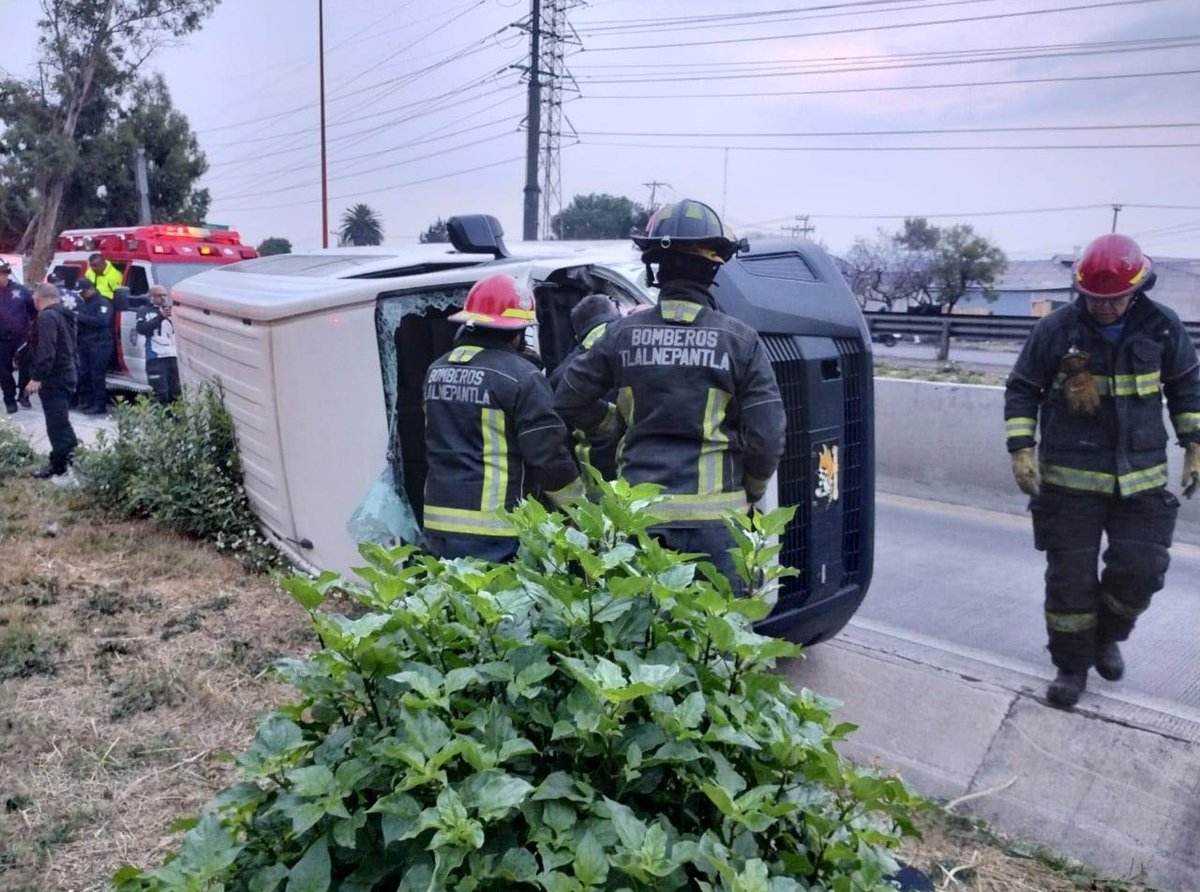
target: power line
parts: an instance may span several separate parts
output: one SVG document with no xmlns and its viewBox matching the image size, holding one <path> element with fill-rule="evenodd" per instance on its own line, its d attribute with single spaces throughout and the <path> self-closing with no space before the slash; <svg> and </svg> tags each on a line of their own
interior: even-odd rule
<svg viewBox="0 0 1200 892">
<path fill-rule="evenodd" d="M 1200 148 L 1200 142 L 1172 143 L 1084 144 L 994 145 L 957 146 L 953 145 L 891 146 L 775 146 L 723 145 L 703 146 L 680 144 L 660 144 L 629 141 L 625 142 L 589 142 L 583 144 L 591 146 L 609 146 L 670 149 L 675 150 L 686 149 L 716 151 L 726 150 L 766 152 L 777 151 L 821 152 L 836 151 L 843 152 L 970 151 L 1071 150 L 1165 149 Z"/>
<path fill-rule="evenodd" d="M 388 186 L 376 186 L 371 189 L 329 197 L 332 200 L 341 200 L 385 193 L 408 187 L 446 179 L 514 163 L 523 160 L 525 156 L 521 155 L 465 169 Z M 315 199 L 276 205 L 252 207 L 221 207 L 221 213 L 270 210 L 304 206 L 319 203 L 320 199 Z"/>
<path fill-rule="evenodd" d="M 1101 2 L 1015 12 L 995 13 L 979 16 L 876 25 L 823 31 L 785 34 L 768 34 L 750 37 L 700 41 L 647 44 L 630 44 L 584 50 L 589 53 L 604 52 L 621 52 L 646 49 L 679 49 L 706 46 L 726 45 L 823 36 L 830 36 L 935 26 L 974 23 L 1064 12 L 1085 11 L 1122 6 L 1164 2 L 1164 0 L 1106 0 Z"/>
<path fill-rule="evenodd" d="M 1163 38 L 1163 43 L 1105 48 L 1062 49 L 1039 53 L 1020 52 L 1007 55 L 990 54 L 968 57 L 918 61 L 909 61 L 824 68 L 809 67 L 804 70 L 781 70 L 776 66 L 763 70 L 752 70 L 726 74 L 695 70 L 681 73 L 677 76 L 652 76 L 656 83 L 692 81 L 702 77 L 705 81 L 820 76 L 834 74 L 916 69 L 1030 60 L 1091 57 L 1105 55 L 1170 51 L 1200 45 L 1200 35 L 1187 38 Z M 641 84 L 647 80 L 647 75 L 627 72 L 616 76 L 582 75 L 579 80 L 591 85 Z"/>
<path fill-rule="evenodd" d="M 814 7 L 794 7 L 789 9 L 690 16 L 668 17 L 653 19 L 601 20 L 580 23 L 586 33 L 661 30 L 668 28 L 672 30 L 692 30 L 699 27 L 725 27 L 745 25 L 779 24 L 785 21 L 844 17 L 860 15 L 923 10 L 942 7 L 978 4 L 995 0 L 874 0 L 860 2 L 825 4 Z M 831 10 L 891 5 L 891 9 L 866 8 L 844 12 L 827 12 Z M 753 19 L 776 19 L 776 21 L 746 21 Z M 914 2 L 918 5 L 902 6 L 898 4 Z M 817 15 L 802 15 L 817 11 Z"/>
<path fill-rule="evenodd" d="M 1177 70 L 1051 77 L 950 83 L 836 88 L 792 91 L 721 93 L 613 94 L 591 95 L 591 99 L 646 100 L 675 99 L 743 98 L 748 97 L 762 98 L 807 95 L 831 95 L 972 87 L 1021 85 L 1028 84 L 1129 79 L 1133 78 L 1177 76 L 1200 74 L 1200 69 Z"/>
<path fill-rule="evenodd" d="M 905 135 L 962 134 L 1062 131 L 1116 130 L 1138 130 L 1200 127 L 1200 122 L 1190 123 L 1174 123 L 1063 125 L 1044 125 L 997 127 L 909 129 L 830 131 L 754 132 L 604 131 L 578 131 L 578 136 L 637 137 L 714 138 L 718 139 L 748 137 L 753 138 L 790 138 Z M 723 146 L 697 147 L 700 148 L 725 148 Z"/>
</svg>

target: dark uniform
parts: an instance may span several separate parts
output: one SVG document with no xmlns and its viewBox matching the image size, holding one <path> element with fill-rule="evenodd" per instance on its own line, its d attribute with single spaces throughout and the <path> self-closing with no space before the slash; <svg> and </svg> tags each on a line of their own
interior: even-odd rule
<svg viewBox="0 0 1200 892">
<path fill-rule="evenodd" d="M 19 382 L 14 380 L 13 369 L 14 359 L 29 336 L 31 327 L 37 313 L 30 291 L 11 279 L 0 291 L 0 387 L 6 407 L 10 413 L 17 411 L 18 394 L 29 380 L 24 370 L 28 367 L 23 364 Z"/>
<path fill-rule="evenodd" d="M 1005 413 L 1009 452 L 1033 448 L 1039 421 L 1041 430 L 1039 460 L 1042 490 L 1031 502 L 1036 546 L 1047 555 L 1045 611 L 1051 657 L 1061 673 L 1087 673 L 1098 645 L 1127 640 L 1138 616 L 1147 608 L 1152 595 L 1163 587 L 1179 500 L 1167 490 L 1167 433 L 1163 421 L 1162 399 L 1164 394 L 1180 444 L 1200 442 L 1200 371 L 1191 338 L 1174 312 L 1139 293 L 1123 317 L 1123 330 L 1113 344 L 1087 309 L 1083 296 L 1037 323 L 1007 382 Z M 1071 361 L 1084 364 L 1099 395 L 1099 408 L 1090 414 L 1073 406 L 1068 396 Z M 1109 537 L 1101 576 L 1096 577 L 1102 532 Z"/>
<path fill-rule="evenodd" d="M 35 475 L 45 477 L 64 473 L 71 459 L 77 440 L 69 419 L 69 400 L 76 387 L 76 327 L 74 315 L 59 302 L 44 307 L 37 317 L 31 337 L 30 375 L 32 379 L 40 383 L 38 394 L 42 404 L 47 433 L 51 447 L 47 469 Z"/>
<path fill-rule="evenodd" d="M 424 386 L 428 472 L 425 488 L 424 524 L 426 549 L 443 558 L 470 556 L 498 562 L 510 559 L 519 547 L 514 529 L 497 512 L 511 508 L 536 485 L 556 505 L 583 493 L 568 446 L 567 428 L 553 410 L 553 394 L 545 377 L 500 334 L 468 331 L 456 347 L 429 367 Z"/>
<path fill-rule="evenodd" d="M 775 471 L 783 451 L 786 419 L 775 376 L 757 333 L 744 323 L 718 311 L 706 286 L 679 278 L 662 285 L 657 307 L 611 323 L 601 341 L 578 357 L 565 372 L 556 396 L 556 408 L 567 423 L 590 431 L 604 420 L 597 401 L 615 387 L 618 411 L 627 428 L 617 458 L 618 474 L 631 483 L 651 482 L 664 486 L 669 498 L 652 510 L 669 523 L 658 531 L 667 546 L 680 551 L 706 553 L 724 575 L 737 580 L 729 549 L 735 544 L 720 518 L 726 510 L 744 511 Z"/>
<path fill-rule="evenodd" d="M 92 291 L 90 297 L 81 297 L 75 309 L 78 325 L 79 377 L 79 403 L 85 412 L 97 414 L 106 411 L 107 395 L 106 374 L 114 352 L 114 305 L 111 299 L 107 299 Z"/>
<path fill-rule="evenodd" d="M 616 454 L 624 429 L 615 407 L 616 391 L 610 391 L 603 399 L 605 418 L 596 431 L 589 434 L 579 431 L 575 431 L 574 448 L 576 457 L 580 464 L 591 464 L 604 480 L 615 480 L 617 475 Z M 578 357 L 593 347 L 605 335 L 608 325 L 620 318 L 610 299 L 605 296 L 591 295 L 572 311 L 572 323 L 577 332 L 578 343 L 555 368 L 549 376 L 551 387 L 557 391 L 568 368 Z M 587 309 L 586 302 L 601 299 L 604 311 L 590 316 L 576 325 L 578 310 Z"/>
</svg>

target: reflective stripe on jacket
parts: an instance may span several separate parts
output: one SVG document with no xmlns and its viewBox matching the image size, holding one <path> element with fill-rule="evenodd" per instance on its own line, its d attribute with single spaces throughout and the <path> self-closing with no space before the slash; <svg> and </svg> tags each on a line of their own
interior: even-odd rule
<svg viewBox="0 0 1200 892">
<path fill-rule="evenodd" d="M 115 289 L 123 285 L 123 272 L 113 265 L 110 261 L 106 261 L 106 265 L 98 275 L 89 265 L 85 273 L 85 277 L 94 284 L 97 291 L 101 296 L 111 301 L 114 297 Z"/>
<path fill-rule="evenodd" d="M 1162 402 L 1164 394 L 1179 443 L 1200 442 L 1200 366 L 1193 343 L 1176 313 L 1140 294 L 1126 312 L 1124 333 L 1116 345 L 1107 341 L 1081 299 L 1038 321 L 1026 343 L 1006 384 L 1006 439 L 1009 452 L 1034 446 L 1040 421 L 1041 439 L 1039 454 L 1043 482 L 1073 490 L 1128 496 L 1167 485 L 1167 432 L 1163 422 Z M 1100 396 L 1100 409 L 1091 416 L 1072 409 L 1066 399 L 1061 361 L 1072 348 L 1088 354 L 1087 369 Z"/>
<path fill-rule="evenodd" d="M 577 470 L 569 451 L 566 427 L 553 410 L 553 393 L 543 374 L 508 345 L 468 335 L 458 346 L 432 364 L 426 374 L 424 388 L 428 472 L 425 488 L 424 527 L 442 534 L 499 537 L 515 535 L 510 524 L 497 514 L 501 509 L 510 509 L 537 484 L 553 504 L 561 504 L 582 493 Z"/>
<path fill-rule="evenodd" d="M 657 306 L 610 324 L 602 340 L 571 362 L 556 393 L 556 407 L 570 425 L 593 431 L 604 420 L 597 404 L 611 389 L 616 389 L 616 407 L 627 428 L 618 455 L 619 475 L 633 483 L 652 482 L 664 486 L 671 498 L 652 510 L 678 526 L 717 521 L 727 509 L 746 509 L 745 476 L 766 480 L 774 473 L 783 452 L 786 418 L 775 375 L 757 333 L 744 323 L 716 310 L 708 290 L 697 284 L 677 281 L 663 286 Z"/>
</svg>

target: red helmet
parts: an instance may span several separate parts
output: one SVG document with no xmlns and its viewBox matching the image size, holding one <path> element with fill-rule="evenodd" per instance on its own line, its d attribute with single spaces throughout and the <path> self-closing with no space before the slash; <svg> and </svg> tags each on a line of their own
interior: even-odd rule
<svg viewBox="0 0 1200 892">
<path fill-rule="evenodd" d="M 509 330 L 523 329 L 537 322 L 533 295 L 519 285 L 514 277 L 508 274 L 495 274 L 479 281 L 471 288 L 463 310 L 450 316 L 450 321 L 463 323 L 475 327 Z"/>
<path fill-rule="evenodd" d="M 1097 298 L 1118 299 L 1145 288 L 1149 282 L 1152 265 L 1150 259 L 1144 255 L 1139 245 L 1131 238 L 1116 233 L 1099 237 L 1090 243 L 1075 266 L 1074 279 L 1076 289 L 1086 296 Z"/>
</svg>

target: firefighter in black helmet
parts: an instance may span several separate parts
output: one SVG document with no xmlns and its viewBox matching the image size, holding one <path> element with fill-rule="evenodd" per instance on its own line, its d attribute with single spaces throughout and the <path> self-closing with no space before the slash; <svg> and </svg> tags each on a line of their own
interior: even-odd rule
<svg viewBox="0 0 1200 892">
<path fill-rule="evenodd" d="M 513 508 L 535 482 L 549 501 L 559 506 L 584 492 L 568 447 L 568 431 L 553 410 L 553 393 L 546 379 L 522 353 L 525 329 L 536 322 L 534 299 L 510 274 L 496 274 L 474 284 L 462 311 L 448 318 L 465 326 L 454 348 L 431 365 L 425 377 L 424 400 L 428 470 L 425 487 L 424 545 L 432 553 L 442 558 L 473 557 L 500 562 L 515 556 L 518 546 L 515 530 L 498 512 Z"/>
<path fill-rule="evenodd" d="M 762 497 L 783 453 L 786 419 L 775 376 L 756 331 L 718 310 L 710 290 L 720 266 L 735 254 L 738 245 L 710 206 L 688 199 L 655 212 L 644 235 L 633 236 L 647 266 L 648 281 L 661 289 L 656 307 L 609 324 L 603 338 L 570 365 L 556 391 L 556 408 L 569 425 L 591 431 L 603 422 L 603 396 L 615 388 L 618 412 L 627 427 L 618 456 L 618 474 L 632 483 L 652 482 L 664 486 L 668 499 L 653 510 L 668 522 L 658 531 L 667 546 L 683 552 L 704 553 L 737 586 L 730 535 L 720 518 L 728 510 L 742 511 Z"/>
</svg>

